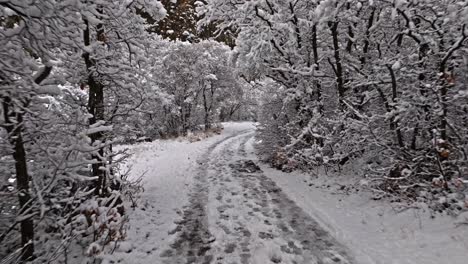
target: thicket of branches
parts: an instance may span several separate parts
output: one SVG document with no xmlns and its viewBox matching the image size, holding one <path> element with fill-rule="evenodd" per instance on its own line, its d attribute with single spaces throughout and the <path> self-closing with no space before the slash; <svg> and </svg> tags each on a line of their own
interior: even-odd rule
<svg viewBox="0 0 468 264">
<path fill-rule="evenodd" d="M 154 47 L 150 58 L 153 62 L 147 73 L 152 78 L 153 88 L 145 94 L 145 100 L 135 113 L 127 116 L 125 120 L 121 120 L 120 135 L 127 141 L 184 136 L 195 131 L 208 131 L 218 128 L 219 123 L 237 118 L 239 113 L 243 117 L 250 112 L 246 111 L 239 111 L 244 104 L 246 96 L 243 91 L 247 83 L 237 78 L 237 72 L 231 61 L 231 51 L 227 46 L 214 41 L 203 41 L 191 44 L 186 42 L 158 40 L 153 43 Z"/>
<path fill-rule="evenodd" d="M 59 260 L 66 263 L 70 245 L 80 242 L 86 255 L 92 258 L 124 237 L 125 208 L 121 206 L 126 194 L 132 195 L 141 188 L 117 168 L 127 154 L 113 152 L 112 146 L 117 142 L 185 135 L 196 129 L 210 130 L 217 122 L 232 119 L 258 118 L 261 124 L 259 131 L 259 152 L 274 165 L 282 170 L 307 169 L 319 166 L 339 168 L 351 164 L 360 164 L 362 173 L 376 192 L 409 198 L 414 201 L 431 200 L 434 209 L 457 211 L 467 209 L 468 161 L 468 28 L 468 1 L 464 0 L 314 0 L 208 0 L 198 3 L 199 17 L 207 35 L 217 25 L 221 39 L 237 40 L 234 51 L 216 42 L 204 41 L 192 44 L 166 41 L 150 34 L 148 21 L 156 22 L 164 16 L 164 10 L 158 1 L 148 0 L 30 0 L 24 1 L 2 0 L 0 4 L 0 199 L 0 257 L 9 263 Z M 262 104 L 257 117 L 251 110 L 256 103 L 259 90 Z"/>
<path fill-rule="evenodd" d="M 125 157 L 125 153 L 112 153 L 112 146 L 115 141 L 114 120 L 138 108 L 143 98 L 142 94 L 151 83 L 145 79 L 145 67 L 151 64 L 146 55 L 151 52 L 151 37 L 146 33 L 145 20 L 139 16 L 137 10 L 145 10 L 156 19 L 162 18 L 164 10 L 158 2 L 143 0 L 128 1 L 86 0 L 66 1 L 44 0 L 0 1 L 0 145 L 0 166 L 2 173 L 0 223 L 0 257 L 2 263 L 67 261 L 69 246 L 80 244 L 83 248 L 83 254 L 92 258 L 124 237 L 124 196 L 139 189 L 118 170 L 119 163 Z"/>
<path fill-rule="evenodd" d="M 468 2 L 457 0 L 437 1 L 400 0 L 348 1 L 328 0 L 317 1 L 287 0 L 222 1 L 209 0 L 198 8 L 204 17 L 204 23 L 215 22 L 221 31 L 236 29 L 237 49 L 252 80 L 261 80 L 267 92 L 262 112 L 259 149 L 274 165 L 285 170 L 318 166 L 339 167 L 358 160 L 362 162 L 362 175 L 368 175 L 372 186 L 376 191 L 404 196 L 414 200 L 422 199 L 437 200 L 434 209 L 450 208 L 456 211 L 468 208 L 465 189 L 468 183 L 468 92 L 467 88 L 468 50 Z"/>
<path fill-rule="evenodd" d="M 151 0 L 76 0 L 68 1 L 46 0 L 6 1 L 0 2 L 0 171 L 1 175 L 0 190 L 0 257 L 2 263 L 55 262 L 66 263 L 78 246 L 90 261 L 104 252 L 111 252 L 118 241 L 125 238 L 126 198 L 135 196 L 142 189 L 137 179 L 129 179 L 127 173 L 118 167 L 127 156 L 125 152 L 113 152 L 113 144 L 186 135 L 195 130 L 211 130 L 216 128 L 218 122 L 249 115 L 248 107 L 243 107 L 246 95 L 242 90 L 247 83 L 237 78 L 237 70 L 233 67 L 231 49 L 212 40 L 192 44 L 176 41 L 168 41 L 151 32 L 153 25 L 166 15 L 160 2 Z"/>
</svg>

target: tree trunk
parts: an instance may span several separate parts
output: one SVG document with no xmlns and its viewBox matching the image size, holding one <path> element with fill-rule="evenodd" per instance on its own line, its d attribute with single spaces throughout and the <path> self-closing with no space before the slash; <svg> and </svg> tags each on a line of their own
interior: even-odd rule
<svg viewBox="0 0 468 264">
<path fill-rule="evenodd" d="M 91 125 L 95 124 L 99 121 L 104 120 L 104 100 L 103 85 L 96 81 L 91 75 L 88 79 L 89 85 L 89 93 L 88 108 L 89 112 L 92 116 L 89 120 L 89 124 Z M 95 188 L 95 194 L 99 195 L 103 195 L 105 192 L 106 181 L 106 177 L 104 172 L 101 168 L 105 165 L 102 159 L 104 156 L 104 150 L 102 147 L 98 150 L 98 154 L 93 154 L 92 159 L 98 161 L 92 165 L 92 173 L 93 177 L 97 177 L 97 180 Z M 103 142 L 104 136 L 102 132 L 98 132 L 90 135 L 90 137 L 93 143 L 99 141 Z"/>
<path fill-rule="evenodd" d="M 393 127 L 396 136 L 397 142 L 400 148 L 404 148 L 403 136 L 402 135 L 397 118 L 398 117 L 393 117 L 391 121 L 391 127 Z M 387 64 L 387 67 L 390 73 L 392 86 L 392 103 L 395 104 L 397 99 L 398 94 L 397 93 L 397 83 L 395 73 L 391 66 Z M 396 108 L 394 104 L 392 109 L 396 110 Z"/>
<path fill-rule="evenodd" d="M 88 111 L 92 116 L 89 120 L 89 124 L 90 126 L 100 121 L 104 120 L 104 88 L 101 82 L 95 78 L 93 72 L 96 65 L 95 61 L 91 59 L 90 54 L 86 52 L 82 55 L 85 62 L 88 74 L 89 97 L 88 102 Z M 104 157 L 104 149 L 100 148 L 97 154 L 93 154 L 92 159 L 96 161 L 92 166 L 92 176 L 97 178 L 94 185 L 96 195 L 105 195 L 106 177 L 104 170 L 100 169 L 105 165 L 102 157 Z M 90 29 L 88 21 L 84 20 L 86 26 L 83 32 L 84 42 L 86 46 L 90 46 Z M 90 137 L 93 143 L 99 141 L 104 142 L 104 134 L 101 132 L 90 134 Z M 97 31 L 98 39 L 103 39 L 102 36 L 104 33 L 102 25 L 97 25 Z"/>
<path fill-rule="evenodd" d="M 204 121 L 205 131 L 208 131 L 210 128 L 211 130 L 211 120 L 210 116 L 211 108 L 208 104 L 208 99 L 206 95 L 206 87 L 203 87 L 202 91 L 203 101 L 204 110 L 205 112 L 204 117 Z"/>
<path fill-rule="evenodd" d="M 191 128 L 190 123 L 191 114 L 192 106 L 190 103 L 184 103 L 186 102 L 182 103 L 181 112 L 182 130 L 182 135 L 185 136 L 186 136 L 190 128 Z"/>
<path fill-rule="evenodd" d="M 344 98 L 345 88 L 344 86 L 343 71 L 340 53 L 339 41 L 338 39 L 339 35 L 338 30 L 338 26 L 339 22 L 335 21 L 333 22 L 329 22 L 329 27 L 331 31 L 333 42 L 334 57 L 335 61 L 335 66 L 331 63 L 335 73 L 336 77 L 336 81 L 338 93 L 340 101 Z"/>
<path fill-rule="evenodd" d="M 320 69 L 318 53 L 317 29 L 317 28 L 318 27 L 314 24 L 312 28 L 312 45 L 313 55 L 314 65 L 315 63 L 314 69 L 315 71 L 319 71 Z M 323 113 L 322 94 L 322 90 L 321 83 L 318 79 L 314 78 L 314 87 L 316 87 L 317 100 L 319 107 L 318 106 L 318 111 L 319 113 Z"/>
<path fill-rule="evenodd" d="M 22 113 L 15 113 L 16 121 L 11 120 L 13 113 L 10 113 L 10 108 L 12 101 L 10 97 L 4 97 L 2 102 L 4 116 L 5 126 L 8 133 L 9 141 L 13 148 L 13 158 L 15 161 L 15 166 L 20 214 L 26 212 L 26 214 L 31 213 L 27 211 L 31 208 L 31 202 L 30 204 L 31 196 L 29 190 L 29 185 L 30 177 L 28 173 L 26 155 L 22 133 L 23 125 L 23 117 Z M 22 247 L 21 260 L 24 262 L 32 259 L 34 254 L 34 225 L 32 217 L 26 217 L 20 222 L 21 242 Z"/>
<path fill-rule="evenodd" d="M 226 114 L 226 108 L 224 107 L 222 107 L 219 114 L 219 118 L 220 122 L 225 122 Z"/>
<path fill-rule="evenodd" d="M 207 130 L 211 129 L 212 126 L 211 125 L 210 116 L 208 112 L 206 112 L 205 115 L 204 119 L 205 127 L 205 131 L 209 131 Z"/>
<path fill-rule="evenodd" d="M 360 59 L 361 63 L 361 67 L 364 67 L 368 55 L 370 43 L 370 29 L 372 28 L 374 21 L 375 12 L 375 8 L 372 8 L 371 14 L 370 14 L 367 25 L 365 35 L 362 53 L 363 53 Z"/>
<path fill-rule="evenodd" d="M 19 203 L 22 212 L 28 211 L 31 207 L 30 200 L 31 198 L 29 190 L 29 181 L 30 179 L 28 173 L 26 155 L 21 131 L 22 129 L 22 114 L 17 115 L 19 126 L 14 131 L 12 143 L 14 146 L 14 151 L 13 156 L 15 160 L 15 164 L 17 183 Z M 34 225 L 32 217 L 28 217 L 20 222 L 22 251 L 21 259 L 25 261 L 33 259 L 34 249 Z"/>
</svg>

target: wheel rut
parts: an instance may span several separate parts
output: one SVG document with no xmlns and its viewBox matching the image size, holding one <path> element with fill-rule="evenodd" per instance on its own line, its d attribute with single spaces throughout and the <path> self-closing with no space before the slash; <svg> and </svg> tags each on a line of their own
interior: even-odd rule
<svg viewBox="0 0 468 264">
<path fill-rule="evenodd" d="M 188 205 L 184 208 L 183 219 L 177 223 L 177 237 L 171 248 L 163 253 L 169 263 L 263 264 L 276 263 L 306 264 L 310 263 L 325 264 L 333 263 L 344 264 L 354 264 L 355 262 L 346 248 L 321 227 L 318 223 L 291 200 L 271 179 L 266 176 L 257 164 L 253 154 L 247 150 L 247 145 L 254 135 L 253 131 L 242 131 L 211 146 L 200 162 L 200 166 Z"/>
<path fill-rule="evenodd" d="M 164 259 L 164 263 L 168 264 L 183 263 L 211 263 L 213 257 L 207 253 L 214 238 L 209 230 L 208 224 L 207 209 L 209 189 L 208 182 L 208 172 L 211 167 L 215 150 L 227 142 L 235 138 L 252 132 L 249 130 L 245 130 L 227 137 L 210 146 L 207 151 L 198 162 L 199 168 L 194 178 L 194 184 L 188 200 L 188 204 L 183 209 L 182 220 L 176 222 L 177 226 L 172 233 L 177 233 L 177 237 L 171 245 L 171 248 L 164 251 L 161 255 Z"/>
</svg>

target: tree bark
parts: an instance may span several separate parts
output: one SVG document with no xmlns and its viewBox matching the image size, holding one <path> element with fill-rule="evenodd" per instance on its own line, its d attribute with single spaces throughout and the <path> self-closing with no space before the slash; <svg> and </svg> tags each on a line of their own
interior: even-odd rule
<svg viewBox="0 0 468 264">
<path fill-rule="evenodd" d="M 371 14 L 370 14 L 367 25 L 366 29 L 364 42 L 363 47 L 363 51 L 362 49 L 363 54 L 361 58 L 360 59 L 361 63 L 361 67 L 364 67 L 368 55 L 370 43 L 370 29 L 372 28 L 374 20 L 375 12 L 375 8 L 372 8 Z"/>
<path fill-rule="evenodd" d="M 317 30 L 317 26 L 314 24 L 312 28 L 312 47 L 314 64 L 314 69 L 315 71 L 319 71 L 320 69 L 318 53 L 318 49 Z M 322 94 L 322 88 L 320 80 L 316 79 L 315 77 L 313 82 L 315 87 L 316 87 L 317 93 L 316 91 L 317 96 L 317 100 L 319 107 L 318 106 L 319 113 L 323 113 Z"/>
<path fill-rule="evenodd" d="M 95 124 L 99 121 L 104 120 L 104 85 L 98 80 L 97 80 L 93 72 L 96 65 L 95 61 L 91 58 L 89 53 L 85 52 L 82 56 L 85 62 L 88 74 L 88 85 L 89 89 L 88 110 L 91 115 L 89 122 L 90 126 Z M 101 168 L 106 165 L 102 159 L 104 155 L 104 149 L 100 148 L 97 154 L 92 154 L 92 159 L 96 161 L 92 166 L 92 176 L 98 178 L 95 182 L 95 194 L 102 196 L 105 194 L 106 178 L 105 172 Z M 86 26 L 83 32 L 84 42 L 86 46 L 90 46 L 90 29 L 88 21 L 84 20 Z M 101 132 L 90 134 L 91 142 L 103 141 L 105 135 Z M 97 25 L 97 31 L 98 39 L 102 39 L 104 33 L 102 25 Z"/>
<path fill-rule="evenodd" d="M 8 134 L 8 139 L 13 148 L 12 156 L 15 161 L 15 168 L 18 193 L 18 198 L 20 209 L 20 214 L 25 212 L 29 213 L 31 206 L 31 196 L 29 186 L 30 176 L 28 172 L 27 163 L 26 151 L 24 146 L 23 133 L 24 120 L 22 112 L 14 112 L 13 109 L 11 97 L 7 96 L 2 98 L 2 104 L 5 126 L 4 126 Z M 21 241 L 22 248 L 21 261 L 25 262 L 33 259 L 34 255 L 34 222 L 31 215 L 30 217 L 24 217 L 20 223 Z M 49 76 L 52 70 L 52 66 L 45 66 L 43 70 L 35 77 L 34 82 L 39 85 Z M 32 100 L 28 98 L 22 105 L 23 108 L 27 108 Z M 13 117 L 17 120 L 12 120 Z"/>
<path fill-rule="evenodd" d="M 28 173 L 26 153 L 22 134 L 23 126 L 23 113 L 10 113 L 10 109 L 12 101 L 10 97 L 4 97 L 2 103 L 4 116 L 5 126 L 8 133 L 8 138 L 10 143 L 13 147 L 13 152 L 12 156 L 15 161 L 15 166 L 20 213 L 29 211 L 31 207 L 31 202 L 30 204 L 31 197 L 29 189 L 29 185 L 30 177 Z M 32 259 L 34 254 L 34 223 L 32 217 L 26 217 L 20 222 L 21 242 L 22 247 L 21 258 L 22 262 L 24 262 Z M 15 117 L 15 122 L 10 118 Z"/>
<path fill-rule="evenodd" d="M 338 36 L 339 38 L 338 27 L 339 22 L 335 21 L 328 23 L 331 32 L 333 43 L 333 48 L 334 54 L 335 64 L 333 67 L 336 77 L 336 81 L 338 93 L 340 101 L 344 98 L 345 89 L 344 84 L 343 73 L 343 69 L 341 59 L 339 43 Z"/>
<path fill-rule="evenodd" d="M 208 105 L 208 101 L 206 93 L 206 87 L 204 86 L 202 90 L 203 103 L 205 115 L 204 113 L 204 126 L 205 131 L 211 129 L 210 114 L 210 109 Z"/>
<path fill-rule="evenodd" d="M 392 103 L 395 104 L 397 99 L 398 94 L 397 93 L 397 82 L 394 70 L 392 68 L 390 65 L 386 65 L 390 73 L 392 86 Z M 403 139 L 399 125 L 399 124 L 396 117 L 393 117 L 391 123 L 396 135 L 397 142 L 400 148 L 404 148 L 404 144 Z M 393 104 L 393 108 L 395 111 L 395 107 Z"/>
</svg>

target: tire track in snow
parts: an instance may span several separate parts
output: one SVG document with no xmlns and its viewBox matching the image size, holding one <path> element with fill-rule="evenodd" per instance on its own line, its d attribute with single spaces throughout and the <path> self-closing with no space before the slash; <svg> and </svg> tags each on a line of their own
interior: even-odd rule
<svg viewBox="0 0 468 264">
<path fill-rule="evenodd" d="M 261 171 L 252 159 L 252 150 L 245 147 L 255 134 L 251 131 L 242 131 L 221 140 L 211 146 L 199 161 L 200 166 L 195 181 L 188 205 L 184 208 L 183 219 L 177 223 L 177 237 L 170 250 L 165 251 L 162 256 L 166 258 L 165 264 L 201 263 L 230 264 L 258 264 L 279 263 L 302 264 L 310 263 L 323 264 L 354 264 L 355 262 L 346 249 L 312 218 L 291 200 L 276 184 Z"/>
<path fill-rule="evenodd" d="M 212 243 L 214 238 L 211 234 L 208 227 L 208 220 L 206 208 L 208 201 L 209 188 L 207 183 L 208 171 L 211 161 L 216 160 L 213 156 L 217 148 L 235 138 L 252 132 L 250 129 L 248 130 L 243 130 L 224 138 L 210 146 L 207 151 L 198 162 L 200 166 L 197 173 L 194 178 L 194 185 L 189 196 L 188 205 L 184 207 L 183 216 L 182 220 L 176 222 L 177 226 L 174 232 L 178 234 L 175 242 L 171 245 L 171 249 L 165 251 L 160 255 L 165 259 L 164 263 L 170 264 L 195 263 L 212 263 L 213 256 L 205 253 L 210 249 L 210 243 Z"/>
<path fill-rule="evenodd" d="M 267 177 L 253 161 L 246 157 L 252 157 L 247 149 L 246 144 L 253 138 L 245 136 L 239 141 L 231 141 L 227 146 L 228 150 L 223 152 L 218 165 L 218 180 L 212 182 L 211 190 L 218 194 L 215 199 L 218 207 L 218 215 L 214 214 L 215 224 L 212 228 L 217 239 L 209 253 L 213 255 L 216 264 L 233 263 L 249 264 L 284 263 L 305 263 L 329 264 L 327 263 L 349 264 L 356 263 L 346 249 L 317 222 L 292 201 L 276 184 L 273 180 Z M 231 169 L 226 171 L 226 166 Z"/>
</svg>

